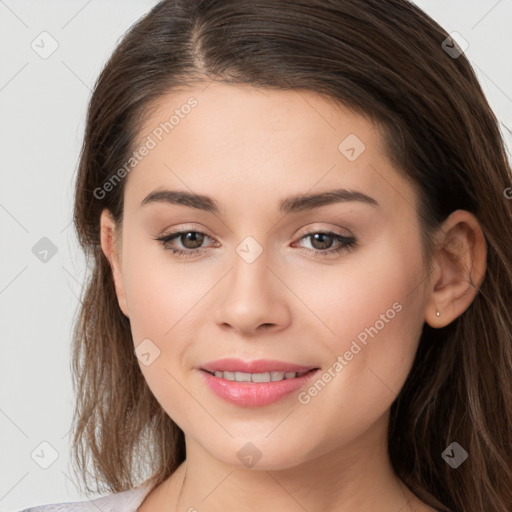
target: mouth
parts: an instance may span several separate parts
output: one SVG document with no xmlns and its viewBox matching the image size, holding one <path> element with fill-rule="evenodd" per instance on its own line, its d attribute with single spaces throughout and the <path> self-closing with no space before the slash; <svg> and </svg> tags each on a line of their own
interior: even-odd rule
<svg viewBox="0 0 512 512">
<path fill-rule="evenodd" d="M 202 369 L 204 371 L 217 378 L 224 379 L 229 381 L 258 383 L 273 382 L 277 382 L 289 379 L 294 379 L 302 376 L 310 372 L 314 372 L 320 368 L 314 368 L 310 370 L 299 372 L 281 372 L 277 371 L 253 373 L 245 372 L 217 371 L 213 372 Z"/>
<path fill-rule="evenodd" d="M 246 407 L 255 407 L 267 405 L 273 403 L 305 386 L 320 369 L 319 367 L 308 367 L 276 361 L 262 360 L 247 363 L 239 360 L 226 359 L 207 364 L 199 369 L 208 388 L 221 398 L 236 405 Z"/>
<path fill-rule="evenodd" d="M 313 366 L 301 365 L 277 360 L 261 359 L 249 361 L 245 361 L 235 358 L 225 358 L 203 364 L 200 369 L 207 371 L 213 374 L 217 372 L 227 373 L 228 377 L 230 373 L 262 374 L 271 373 L 288 373 L 291 377 L 291 373 L 304 373 L 312 369 L 319 369 Z"/>
</svg>

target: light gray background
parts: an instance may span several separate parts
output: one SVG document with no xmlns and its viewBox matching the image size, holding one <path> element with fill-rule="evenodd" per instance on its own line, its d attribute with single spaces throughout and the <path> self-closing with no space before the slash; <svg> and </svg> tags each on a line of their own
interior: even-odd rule
<svg viewBox="0 0 512 512">
<path fill-rule="evenodd" d="M 75 488 L 69 463 L 69 432 L 73 403 L 69 356 L 71 331 L 81 286 L 86 274 L 84 259 L 79 251 L 71 221 L 74 181 L 90 91 L 103 65 L 126 29 L 155 4 L 154 0 L 123 1 L 89 0 L 34 1 L 0 0 L 0 167 L 1 171 L 0 202 L 1 249 L 0 286 L 0 512 L 12 512 L 36 504 L 84 499 Z M 500 129 L 512 150 L 512 0 L 423 0 L 415 2 L 450 32 L 458 31 L 469 43 L 466 53 L 477 73 L 490 103 L 500 120 Z M 45 60 L 30 47 L 33 41 L 39 44 L 43 30 L 59 43 L 57 50 Z M 57 248 L 57 253 L 44 264 L 33 254 L 32 249 L 43 236 L 49 238 Z M 51 452 L 41 442 L 48 442 L 58 453 L 58 459 L 45 470 L 35 460 L 44 463 Z M 50 48 L 51 40 L 45 39 L 45 49 Z"/>
</svg>

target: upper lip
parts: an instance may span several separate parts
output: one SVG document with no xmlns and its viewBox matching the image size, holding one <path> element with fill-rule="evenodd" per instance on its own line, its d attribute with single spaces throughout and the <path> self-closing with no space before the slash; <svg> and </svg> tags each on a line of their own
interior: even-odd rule
<svg viewBox="0 0 512 512">
<path fill-rule="evenodd" d="M 263 373 L 275 371 L 278 372 L 303 372 L 318 368 L 314 366 L 306 366 L 275 360 L 262 359 L 249 361 L 245 361 L 234 358 L 225 358 L 209 362 L 202 365 L 201 369 L 211 372 L 220 371 L 240 372 L 249 373 Z"/>
</svg>

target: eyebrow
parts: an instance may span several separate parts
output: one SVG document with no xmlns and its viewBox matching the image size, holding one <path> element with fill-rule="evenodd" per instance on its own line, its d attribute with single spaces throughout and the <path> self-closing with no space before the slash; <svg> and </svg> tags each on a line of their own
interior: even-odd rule
<svg viewBox="0 0 512 512">
<path fill-rule="evenodd" d="M 279 205 L 279 211 L 284 214 L 312 210 L 330 204 L 357 201 L 377 208 L 380 204 L 373 198 L 361 192 L 345 189 L 335 189 L 315 194 L 301 194 L 289 197 L 281 201 Z M 140 207 L 152 203 L 164 203 L 182 205 L 201 210 L 217 214 L 221 214 L 220 206 L 218 202 L 209 196 L 182 191 L 176 191 L 165 189 L 158 189 L 148 194 L 142 201 Z"/>
</svg>

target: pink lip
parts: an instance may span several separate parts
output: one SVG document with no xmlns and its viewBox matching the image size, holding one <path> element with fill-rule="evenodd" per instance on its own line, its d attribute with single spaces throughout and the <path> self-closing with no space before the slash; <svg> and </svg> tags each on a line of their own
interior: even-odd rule
<svg viewBox="0 0 512 512">
<path fill-rule="evenodd" d="M 212 361 L 201 366 L 201 369 L 211 372 L 222 371 L 253 373 L 262 373 L 274 371 L 281 372 L 302 372 L 310 370 L 317 367 L 311 366 L 305 366 L 274 360 L 267 360 L 263 359 L 250 361 L 246 362 L 242 360 L 234 358 L 226 358 Z"/>
<path fill-rule="evenodd" d="M 209 389 L 225 400 L 243 407 L 254 407 L 268 405 L 301 388 L 316 374 L 319 369 L 314 367 L 301 366 L 278 361 L 264 360 L 258 360 L 247 363 L 236 359 L 224 359 L 208 363 L 201 368 L 201 372 Z M 308 372 L 296 378 L 260 383 L 231 381 L 226 379 L 215 377 L 209 371 L 235 371 L 251 373 L 263 373 L 272 371 L 291 372 Z"/>
</svg>

